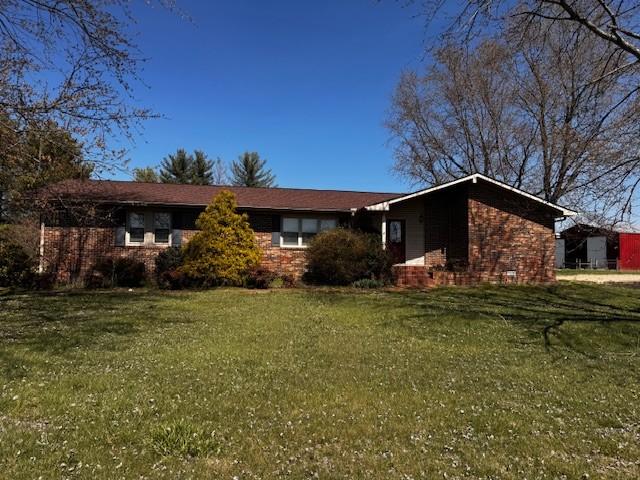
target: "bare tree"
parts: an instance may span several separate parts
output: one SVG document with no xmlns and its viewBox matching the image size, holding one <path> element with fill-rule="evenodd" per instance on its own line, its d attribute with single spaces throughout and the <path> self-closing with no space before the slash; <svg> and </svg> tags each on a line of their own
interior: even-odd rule
<svg viewBox="0 0 640 480">
<path fill-rule="evenodd" d="M 129 137 L 137 130 L 141 121 L 152 115 L 149 110 L 136 105 L 132 85 L 139 80 L 137 73 L 143 58 L 133 42 L 130 25 L 134 24 L 129 0 L 1 0 L 0 5 L 0 114 L 12 122 L 0 124 L 0 129 L 27 129 L 55 123 L 82 141 L 84 156 L 95 165 L 97 170 L 120 165 L 123 160 L 123 151 L 109 147 L 113 135 Z M 170 6 L 171 0 L 158 0 L 159 4 Z M 9 145 L 0 145 L 0 156 L 4 153 L 3 148 Z"/>
<path fill-rule="evenodd" d="M 544 24 L 559 22 L 570 24 L 573 30 L 581 30 L 612 46 L 616 50 L 629 56 L 629 64 L 640 63 L 640 3 L 636 0 L 469 0 L 458 2 L 443 0 L 425 0 L 424 9 L 428 19 L 431 20 L 446 9 L 452 13 L 452 21 L 447 33 L 457 36 L 463 33 L 466 38 L 477 29 L 493 21 L 501 22 L 511 17 L 520 19 L 519 27 L 527 26 L 540 21 Z"/>
<path fill-rule="evenodd" d="M 228 168 L 225 162 L 219 157 L 213 160 L 211 175 L 213 185 L 228 185 L 230 181 L 229 178 Z"/>
<path fill-rule="evenodd" d="M 517 187 L 524 188 L 550 201 L 562 203 L 578 209 L 599 222 L 623 219 L 630 212 L 632 199 L 640 179 L 640 102 L 634 73 L 621 67 L 626 61 L 613 45 L 601 42 L 586 31 L 577 31 L 561 23 L 533 26 L 524 32 L 509 26 L 496 38 L 484 41 L 475 48 L 450 44 L 436 52 L 435 63 L 423 76 L 410 72 L 403 75 L 395 95 L 387 124 L 396 143 L 396 169 L 419 183 L 434 183 L 476 172 L 488 174 Z"/>
</svg>

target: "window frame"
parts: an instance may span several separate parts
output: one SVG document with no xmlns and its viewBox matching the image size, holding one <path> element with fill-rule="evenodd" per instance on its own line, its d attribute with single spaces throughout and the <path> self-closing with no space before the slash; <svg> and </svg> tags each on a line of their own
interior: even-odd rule
<svg viewBox="0 0 640 480">
<path fill-rule="evenodd" d="M 125 246 L 164 246 L 168 247 L 172 246 L 173 240 L 173 212 L 160 210 L 127 210 L 125 229 Z M 160 213 L 169 215 L 168 242 L 156 242 L 155 215 Z M 142 215 L 144 222 L 144 226 L 143 241 L 133 241 L 131 238 L 131 214 L 137 214 Z"/>
<path fill-rule="evenodd" d="M 153 245 L 165 245 L 170 246 L 172 243 L 172 216 L 171 212 L 161 211 L 151 211 L 152 219 L 152 225 Z M 167 242 L 159 242 L 156 240 L 157 236 L 157 230 L 166 230 L 164 229 L 158 229 L 156 226 L 156 216 L 159 214 L 163 214 L 168 216 L 168 227 L 166 228 L 167 232 Z"/>
<path fill-rule="evenodd" d="M 282 216 L 280 224 L 280 242 L 279 244 L 280 248 L 299 249 L 308 249 L 309 243 L 304 243 L 303 220 L 312 220 L 316 222 L 316 231 L 309 240 L 319 233 L 325 230 L 329 230 L 338 227 L 339 222 L 337 217 L 325 217 L 303 216 Z M 291 244 L 285 243 L 284 236 L 285 233 L 293 233 L 292 231 L 284 229 L 285 220 L 295 220 L 297 223 L 297 240 L 296 244 Z M 331 221 L 335 224 L 333 227 L 322 230 L 321 227 L 323 221 Z"/>
<path fill-rule="evenodd" d="M 140 246 L 146 244 L 146 212 L 142 211 L 127 211 L 126 226 L 126 239 L 125 246 Z M 131 218 L 133 214 L 137 215 L 141 215 L 143 220 L 143 228 L 142 226 L 143 233 L 141 241 L 136 241 L 131 239 L 131 232 L 132 228 L 131 223 Z M 140 228 L 139 226 L 135 228 Z"/>
</svg>

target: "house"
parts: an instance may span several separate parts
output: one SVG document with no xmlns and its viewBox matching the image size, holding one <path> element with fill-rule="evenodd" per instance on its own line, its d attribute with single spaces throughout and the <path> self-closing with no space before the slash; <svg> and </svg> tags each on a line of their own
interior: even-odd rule
<svg viewBox="0 0 640 480">
<path fill-rule="evenodd" d="M 441 185 L 407 194 L 280 188 L 257 188 L 222 186 L 201 186 L 110 181 L 89 181 L 71 180 L 56 184 L 45 191 L 49 207 L 41 217 L 41 268 L 57 272 L 59 280 L 66 282 L 81 279 L 98 259 L 106 257 L 134 257 L 144 262 L 148 270 L 154 269 L 154 257 L 164 248 L 183 244 L 195 233 L 195 219 L 216 194 L 225 189 L 235 193 L 239 211 L 246 212 L 263 253 L 262 264 L 270 269 L 300 277 L 305 270 L 305 248 L 316 233 L 339 226 L 361 228 L 377 233 L 394 260 L 394 275 L 398 286 L 426 286 L 442 284 L 465 284 L 483 281 L 521 283 L 554 281 L 555 219 L 576 215 L 572 211 L 480 174 L 475 174 Z"/>
</svg>

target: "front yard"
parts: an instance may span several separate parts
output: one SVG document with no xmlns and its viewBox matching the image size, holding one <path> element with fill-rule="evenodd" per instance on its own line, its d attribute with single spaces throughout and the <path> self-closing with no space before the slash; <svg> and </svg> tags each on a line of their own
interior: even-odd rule
<svg viewBox="0 0 640 480">
<path fill-rule="evenodd" d="M 498 287 L 438 289 L 425 293 L 365 292 L 326 290 L 268 291 L 225 290 L 171 293 L 154 291 L 0 295 L 0 478 L 228 478 L 450 478 L 517 479 L 640 478 L 640 289 L 564 283 L 554 287 Z"/>
</svg>

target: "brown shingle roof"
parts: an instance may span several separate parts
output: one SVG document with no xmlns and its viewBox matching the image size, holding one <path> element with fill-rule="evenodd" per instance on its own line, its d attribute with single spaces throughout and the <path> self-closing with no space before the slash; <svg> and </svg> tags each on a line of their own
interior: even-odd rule
<svg viewBox="0 0 640 480">
<path fill-rule="evenodd" d="M 345 211 L 388 200 L 401 195 L 397 193 L 386 193 L 285 188 L 257 188 L 226 186 L 205 186 L 117 181 L 79 180 L 67 180 L 48 187 L 43 193 L 50 199 L 61 199 L 116 204 L 127 203 L 157 205 L 206 206 L 216 194 L 223 190 L 234 192 L 239 208 L 308 210 L 321 211 Z"/>
</svg>

